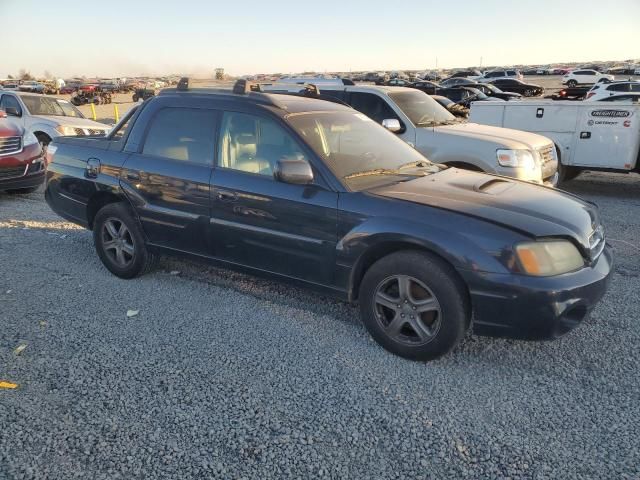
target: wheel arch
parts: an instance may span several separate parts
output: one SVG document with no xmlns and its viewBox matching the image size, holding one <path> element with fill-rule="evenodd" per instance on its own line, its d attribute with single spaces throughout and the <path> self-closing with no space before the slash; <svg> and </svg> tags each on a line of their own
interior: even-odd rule
<svg viewBox="0 0 640 480">
<path fill-rule="evenodd" d="M 350 281 L 348 294 L 351 301 L 358 300 L 359 294 L 360 286 L 364 277 L 371 266 L 379 260 L 389 255 L 403 251 L 414 251 L 424 253 L 432 256 L 436 258 L 451 269 L 452 273 L 456 276 L 465 289 L 465 294 L 470 304 L 470 294 L 468 286 L 451 261 L 440 254 L 434 249 L 417 242 L 406 239 L 401 239 L 397 240 L 386 240 L 375 243 L 365 250 L 356 262 L 352 270 Z"/>
<path fill-rule="evenodd" d="M 93 230 L 93 226 L 95 218 L 99 210 L 109 204 L 122 202 L 127 204 L 125 197 L 117 194 L 111 191 L 100 191 L 92 195 L 87 205 L 87 223 L 90 230 Z"/>
</svg>

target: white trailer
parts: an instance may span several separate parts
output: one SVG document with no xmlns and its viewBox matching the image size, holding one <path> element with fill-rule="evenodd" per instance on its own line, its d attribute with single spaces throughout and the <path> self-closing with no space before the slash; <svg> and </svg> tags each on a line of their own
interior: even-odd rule
<svg viewBox="0 0 640 480">
<path fill-rule="evenodd" d="M 527 101 L 514 102 L 476 102 L 472 104 L 469 118 L 470 122 L 522 130 L 543 135 L 551 139 L 555 143 L 558 154 L 560 181 L 572 179 L 583 170 L 594 170 L 624 172 L 640 172 L 640 104 L 630 102 L 586 102 L 545 100 L 535 101 Z"/>
</svg>

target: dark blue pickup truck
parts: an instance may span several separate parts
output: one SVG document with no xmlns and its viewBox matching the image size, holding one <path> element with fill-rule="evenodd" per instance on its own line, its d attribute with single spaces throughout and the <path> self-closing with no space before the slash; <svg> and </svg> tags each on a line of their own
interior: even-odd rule
<svg viewBox="0 0 640 480">
<path fill-rule="evenodd" d="M 248 83 L 239 82 L 232 92 L 190 88 L 183 81 L 177 89 L 168 89 L 137 107 L 105 138 L 58 138 L 50 145 L 46 200 L 56 213 L 93 231 L 96 250 L 106 268 L 121 278 L 133 278 L 151 267 L 159 254 L 181 255 L 301 284 L 360 304 L 363 322 L 373 337 L 386 349 L 410 359 L 434 359 L 454 348 L 471 325 L 476 333 L 528 339 L 547 339 L 560 335 L 580 323 L 605 292 L 613 263 L 596 206 L 567 193 L 509 178 L 436 165 L 364 115 L 344 105 L 311 98 L 258 92 Z"/>
</svg>

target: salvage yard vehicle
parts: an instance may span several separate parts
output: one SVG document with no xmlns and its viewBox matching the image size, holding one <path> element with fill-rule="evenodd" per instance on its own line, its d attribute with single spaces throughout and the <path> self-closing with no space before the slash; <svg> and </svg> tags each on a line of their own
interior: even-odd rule
<svg viewBox="0 0 640 480">
<path fill-rule="evenodd" d="M 527 83 L 517 79 L 508 78 L 491 81 L 491 83 L 500 89 L 505 92 L 511 92 L 520 94 L 526 97 L 530 97 L 542 95 L 544 92 L 544 88 L 538 85 Z"/>
<path fill-rule="evenodd" d="M 588 92 L 585 99 L 591 101 L 598 101 L 608 97 L 631 93 L 635 93 L 640 94 L 640 81 L 630 80 L 625 80 L 627 81 L 602 82 L 594 84 Z"/>
<path fill-rule="evenodd" d="M 486 83 L 501 79 L 510 79 L 523 80 L 523 75 L 519 70 L 515 69 L 496 69 L 484 73 L 482 77 L 476 79 L 477 82 L 481 82 Z"/>
<path fill-rule="evenodd" d="M 132 98 L 133 102 L 137 102 L 140 100 L 146 100 L 156 95 L 156 93 L 155 89 L 149 88 L 136 88 L 132 96 Z"/>
<path fill-rule="evenodd" d="M 175 89 L 168 89 L 129 112 L 105 139 L 59 138 L 50 147 L 45 201 L 62 217 L 92 230 L 96 251 L 105 267 L 118 277 L 131 279 L 151 268 L 159 253 L 183 255 L 303 285 L 359 303 L 363 323 L 376 341 L 391 352 L 410 359 L 429 360 L 445 354 L 458 344 L 472 324 L 474 333 L 532 339 L 555 338 L 581 323 L 605 292 L 613 263 L 596 206 L 572 195 L 523 181 L 437 165 L 369 118 L 345 105 L 300 96 L 258 93 L 245 81 L 239 81 L 232 92 L 190 88 L 185 80 Z"/>
<path fill-rule="evenodd" d="M 439 95 L 430 95 L 433 99 L 455 116 L 460 118 L 467 119 L 469 114 L 469 108 L 463 106 L 446 97 Z"/>
<path fill-rule="evenodd" d="M 574 102 L 541 100 L 522 102 L 484 102 L 474 103 L 471 108 L 470 121 L 488 125 L 518 129 L 541 134 L 553 140 L 558 154 L 559 182 L 573 179 L 583 170 L 598 170 L 622 172 L 640 172 L 640 105 L 629 101 L 612 104 L 603 104 L 599 102 Z"/>
<path fill-rule="evenodd" d="M 9 119 L 4 111 L 0 109 L 0 191 L 7 191 L 11 193 L 31 193 L 44 183 L 45 175 L 45 166 L 42 149 L 35 135 Z"/>
<path fill-rule="evenodd" d="M 18 90 L 23 92 L 38 93 L 44 93 L 45 88 L 46 88 L 44 84 L 40 82 L 34 81 L 23 81 L 18 85 Z"/>
<path fill-rule="evenodd" d="M 505 91 L 502 90 L 493 84 L 491 83 L 478 83 L 471 81 L 467 83 L 463 83 L 458 86 L 465 87 L 470 87 L 479 90 L 487 96 L 507 101 L 521 99 L 522 95 L 518 93 Z"/>
<path fill-rule="evenodd" d="M 570 87 L 574 87 L 580 85 L 589 85 L 594 84 L 603 80 L 614 81 L 615 77 L 609 74 L 604 74 L 592 69 L 578 69 L 580 70 L 575 70 L 563 76 L 562 80 L 562 84 Z"/>
<path fill-rule="evenodd" d="M 551 141 L 544 137 L 520 131 L 489 127 L 459 120 L 425 93 L 412 88 L 362 85 L 352 86 L 324 84 L 321 88 L 322 95 L 333 97 L 349 105 L 385 127 L 433 161 L 457 167 L 509 176 L 529 181 L 554 185 L 557 180 L 557 163 L 555 150 Z M 269 88 L 278 89 L 277 84 Z"/>
<path fill-rule="evenodd" d="M 104 136 L 111 127 L 88 119 L 67 100 L 41 95 L 13 92 L 6 92 L 0 91 L 0 106 L 14 122 L 25 128 L 27 132 L 33 133 L 38 139 L 42 147 L 46 147 L 54 138 L 65 135 L 81 135 Z"/>
</svg>

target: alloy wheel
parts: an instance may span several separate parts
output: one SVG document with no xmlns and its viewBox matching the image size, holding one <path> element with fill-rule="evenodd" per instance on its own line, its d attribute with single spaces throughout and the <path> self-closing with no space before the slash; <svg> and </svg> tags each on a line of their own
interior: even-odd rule
<svg viewBox="0 0 640 480">
<path fill-rule="evenodd" d="M 413 277 L 405 275 L 393 275 L 383 280 L 377 287 L 373 298 L 374 310 L 378 323 L 389 337 L 398 342 L 412 346 L 422 345 L 432 340 L 437 334 L 440 328 L 442 320 L 442 314 L 440 305 L 434 293 L 421 281 Z"/>
<path fill-rule="evenodd" d="M 135 249 L 132 234 L 124 223 L 120 220 L 116 218 L 110 218 L 102 225 L 102 245 L 105 252 L 110 259 L 120 267 L 126 268 L 133 262 L 135 254 Z"/>
</svg>

